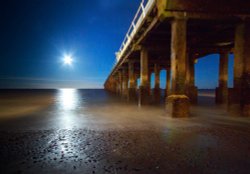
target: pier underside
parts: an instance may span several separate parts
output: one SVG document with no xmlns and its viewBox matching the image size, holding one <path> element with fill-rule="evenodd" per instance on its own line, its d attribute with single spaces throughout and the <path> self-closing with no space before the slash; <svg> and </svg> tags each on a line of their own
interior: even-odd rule
<svg viewBox="0 0 250 174">
<path fill-rule="evenodd" d="M 165 69 L 170 76 L 166 80 L 166 111 L 172 113 L 172 117 L 185 117 L 189 115 L 189 108 L 190 104 L 197 104 L 197 89 L 194 74 L 195 70 L 194 66 L 198 59 L 210 54 L 220 54 L 219 86 L 216 91 L 216 100 L 218 104 L 226 105 L 228 111 L 236 112 L 242 116 L 250 116 L 250 82 L 250 53 L 248 48 L 250 43 L 250 12 L 246 7 L 250 7 L 250 3 L 241 1 L 240 3 L 234 0 L 227 1 L 220 0 L 216 5 L 203 0 L 193 1 L 188 1 L 178 0 L 174 1 L 160 0 L 157 1 L 149 0 L 147 5 L 143 9 L 142 20 L 132 22 L 136 27 L 128 33 L 122 47 L 117 54 L 117 64 L 113 69 L 105 84 L 105 88 L 110 91 L 121 94 L 129 99 L 135 100 L 135 93 L 126 92 L 127 90 L 134 91 L 138 90 L 138 102 L 140 106 L 149 104 L 150 97 L 153 96 L 156 103 L 159 99 L 159 71 Z M 229 90 L 227 86 L 228 76 L 228 58 L 229 54 L 234 54 L 234 87 Z M 139 89 L 134 85 L 125 86 L 120 84 L 134 79 L 140 79 Z M 153 95 L 150 95 L 150 79 L 153 72 L 155 75 L 155 85 Z M 120 71 L 130 73 L 129 79 L 125 73 L 118 78 L 118 75 Z"/>
</svg>

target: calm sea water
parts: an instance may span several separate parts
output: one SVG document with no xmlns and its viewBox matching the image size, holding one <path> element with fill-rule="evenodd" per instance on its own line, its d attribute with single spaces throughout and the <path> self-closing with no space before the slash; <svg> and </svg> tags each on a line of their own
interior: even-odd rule
<svg viewBox="0 0 250 174">
<path fill-rule="evenodd" d="M 85 89 L 81 90 L 77 89 L 58 89 L 54 90 L 0 90 L 0 129 L 54 129 L 90 128 L 94 127 L 97 128 L 105 126 L 110 128 L 125 127 L 136 125 L 137 126 L 144 126 L 146 122 L 153 123 L 150 119 L 162 116 L 164 115 L 164 97 L 162 97 L 162 105 L 158 106 L 150 106 L 142 109 L 138 107 L 136 103 L 129 103 L 116 96 L 101 89 Z M 212 95 L 212 91 L 203 90 L 202 93 L 207 98 Z"/>
<path fill-rule="evenodd" d="M 18 128 L 48 128 L 71 128 L 79 124 L 88 117 L 91 113 L 92 108 L 99 108 L 107 106 L 111 106 L 115 103 L 117 104 L 121 102 L 120 99 L 102 89 L 92 90 L 66 89 L 44 90 L 0 90 L 0 120 L 1 128 L 9 127 Z"/>
</svg>

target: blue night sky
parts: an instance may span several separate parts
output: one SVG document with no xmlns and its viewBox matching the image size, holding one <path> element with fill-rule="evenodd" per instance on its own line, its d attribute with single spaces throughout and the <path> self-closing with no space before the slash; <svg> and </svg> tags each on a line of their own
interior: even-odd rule
<svg viewBox="0 0 250 174">
<path fill-rule="evenodd" d="M 87 88 L 103 88 L 103 84 L 111 71 L 115 61 L 115 52 L 118 50 L 134 16 L 139 6 L 140 0 L 126 1 L 128 0 L 93 0 L 89 1 L 81 0 L 4 0 L 0 2 L 0 19 L 1 23 L 0 34 L 0 88 L 60 88 L 64 87 Z M 216 88 L 218 79 L 218 70 L 219 60 L 218 55 L 211 55 L 200 60 L 196 66 L 196 85 L 200 88 Z M 66 54 L 71 54 L 74 58 L 74 62 L 72 67 L 63 66 L 62 57 Z M 232 55 L 230 58 L 229 75 L 230 75 L 229 86 L 232 86 Z M 160 87 L 164 88 L 165 84 L 165 71 L 161 73 L 162 82 Z"/>
</svg>

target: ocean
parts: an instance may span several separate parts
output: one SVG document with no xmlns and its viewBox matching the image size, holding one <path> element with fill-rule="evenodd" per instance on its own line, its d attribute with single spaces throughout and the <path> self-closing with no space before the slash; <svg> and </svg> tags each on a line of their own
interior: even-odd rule
<svg viewBox="0 0 250 174">
<path fill-rule="evenodd" d="M 102 89 L 52 89 L 13 89 L 9 90 L 0 90 L 0 124 L 1 129 L 9 128 L 18 129 L 43 129 L 72 128 L 76 126 L 79 126 L 83 119 L 86 121 L 86 117 L 90 117 L 92 108 L 102 108 L 106 106 L 111 106 L 121 102 L 120 99 Z"/>
<path fill-rule="evenodd" d="M 103 89 L 28 89 L 11 89 L 7 90 L 0 90 L 0 129 L 47 129 L 78 128 L 92 127 L 97 128 L 102 127 L 107 124 L 109 128 L 126 127 L 131 124 L 134 124 L 132 120 L 140 118 L 142 122 L 145 122 L 146 117 L 143 116 L 150 114 L 160 116 L 164 115 L 164 90 L 162 94 L 162 101 L 160 105 L 153 105 L 141 108 L 137 107 L 137 103 L 129 103 L 124 99 L 114 94 L 108 92 Z M 199 103 L 213 103 L 213 91 L 209 90 L 202 90 L 200 98 L 202 99 Z M 203 102 L 208 100 L 208 102 Z"/>
</svg>

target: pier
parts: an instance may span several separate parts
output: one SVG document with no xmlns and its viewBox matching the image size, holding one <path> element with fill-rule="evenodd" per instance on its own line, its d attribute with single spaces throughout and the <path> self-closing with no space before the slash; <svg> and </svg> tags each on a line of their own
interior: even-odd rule
<svg viewBox="0 0 250 174">
<path fill-rule="evenodd" d="M 122 44 L 116 55 L 116 62 L 104 85 L 106 90 L 113 92 L 130 101 L 137 101 L 140 106 L 148 105 L 150 100 L 159 103 L 160 97 L 160 71 L 164 69 L 167 71 L 165 92 L 166 110 L 172 117 L 188 117 L 190 105 L 197 104 L 197 88 L 195 85 L 195 64 L 198 59 L 210 54 L 220 54 L 219 73 L 219 85 L 216 89 L 216 103 L 223 105 L 229 112 L 233 112 L 240 116 L 250 116 L 250 28 L 250 2 L 234 0 L 219 0 L 215 1 L 201 0 L 143 0 L 140 5 Z M 228 80 L 228 58 L 229 54 L 234 54 L 234 84 L 233 88 L 228 88 L 227 84 Z M 155 74 L 155 85 L 151 95 L 150 83 L 151 73 Z M 136 80 L 140 79 L 139 88 Z"/>
</svg>

